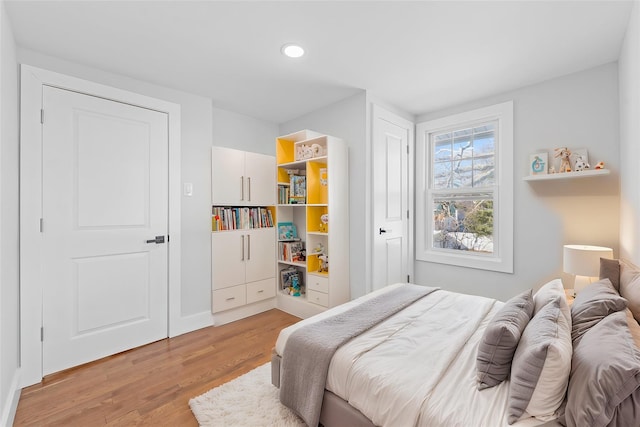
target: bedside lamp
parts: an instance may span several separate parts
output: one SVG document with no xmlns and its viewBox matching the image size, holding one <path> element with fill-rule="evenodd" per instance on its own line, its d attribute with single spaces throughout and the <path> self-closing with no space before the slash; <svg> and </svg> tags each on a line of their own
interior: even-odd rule
<svg viewBox="0 0 640 427">
<path fill-rule="evenodd" d="M 605 258 L 609 259 L 613 258 L 613 252 L 611 248 L 597 246 L 579 245 L 565 245 L 563 252 L 563 268 L 564 272 L 575 275 L 575 279 L 573 287 L 575 294 L 578 293 L 592 282 L 599 277 L 600 258 Z"/>
</svg>

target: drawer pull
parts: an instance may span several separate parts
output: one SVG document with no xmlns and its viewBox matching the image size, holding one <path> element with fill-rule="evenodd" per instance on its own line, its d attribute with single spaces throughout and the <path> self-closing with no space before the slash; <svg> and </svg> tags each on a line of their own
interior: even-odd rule
<svg viewBox="0 0 640 427">
<path fill-rule="evenodd" d="M 227 300 L 225 301 L 231 301 L 235 300 L 235 297 L 230 297 L 225 299 Z"/>
<path fill-rule="evenodd" d="M 260 290 L 256 293 L 263 293 L 264 291 L 265 290 Z"/>
</svg>

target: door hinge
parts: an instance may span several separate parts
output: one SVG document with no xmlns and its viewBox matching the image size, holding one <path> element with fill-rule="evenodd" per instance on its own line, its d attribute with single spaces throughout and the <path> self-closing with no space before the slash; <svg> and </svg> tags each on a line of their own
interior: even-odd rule
<svg viewBox="0 0 640 427">
<path fill-rule="evenodd" d="M 409 219 L 409 209 L 408 211 L 407 209 L 406 214 L 407 219 Z"/>
<path fill-rule="evenodd" d="M 410 283 L 410 275 L 407 275 L 407 283 Z"/>
<path fill-rule="evenodd" d="M 43 218 L 40 218 L 39 221 L 39 229 L 42 234 L 43 231 Z"/>
<path fill-rule="evenodd" d="M 171 241 L 170 240 L 170 235 L 167 235 L 167 242 Z"/>
<path fill-rule="evenodd" d="M 409 145 L 407 145 L 406 148 L 406 153 L 409 154 Z"/>
<path fill-rule="evenodd" d="M 41 109 L 40 112 L 40 116 L 41 124 L 45 123 L 44 122 L 44 109 Z"/>
<path fill-rule="evenodd" d="M 40 334 L 41 342 L 45 341 L 44 340 L 44 329 L 45 328 L 41 327 Z"/>
</svg>

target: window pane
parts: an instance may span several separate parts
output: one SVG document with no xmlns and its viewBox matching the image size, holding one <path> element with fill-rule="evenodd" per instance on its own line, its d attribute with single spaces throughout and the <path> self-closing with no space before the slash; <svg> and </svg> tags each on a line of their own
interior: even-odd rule
<svg viewBox="0 0 640 427">
<path fill-rule="evenodd" d="M 454 162 L 453 171 L 453 188 L 472 188 L 472 160 L 462 160 L 460 161 Z"/>
<path fill-rule="evenodd" d="M 451 169 L 452 165 L 451 162 L 439 162 L 434 164 L 434 171 L 433 182 L 432 187 L 438 189 L 451 188 L 452 184 L 451 179 Z"/>
<path fill-rule="evenodd" d="M 471 137 L 470 133 L 466 136 L 462 131 L 460 136 L 458 136 L 454 139 L 453 148 L 454 159 L 469 158 L 473 156 L 473 149 Z"/>
<path fill-rule="evenodd" d="M 493 202 L 492 198 L 470 197 L 461 200 L 453 198 L 440 197 L 433 200 L 433 248 L 475 252 L 480 253 L 493 253 Z"/>
<path fill-rule="evenodd" d="M 450 133 L 445 135 L 449 138 L 440 138 L 444 135 L 435 136 L 434 141 L 434 153 L 433 157 L 435 162 L 436 161 L 451 160 L 452 156 L 451 137 Z"/>
<path fill-rule="evenodd" d="M 473 188 L 480 187 L 491 186 L 495 185 L 495 156 L 486 156 L 488 157 L 475 158 L 473 161 Z"/>
<path fill-rule="evenodd" d="M 485 133 L 480 135 L 476 135 L 474 141 L 474 155 L 479 156 L 493 154 L 495 153 L 495 136 L 493 132 L 489 133 Z"/>
</svg>

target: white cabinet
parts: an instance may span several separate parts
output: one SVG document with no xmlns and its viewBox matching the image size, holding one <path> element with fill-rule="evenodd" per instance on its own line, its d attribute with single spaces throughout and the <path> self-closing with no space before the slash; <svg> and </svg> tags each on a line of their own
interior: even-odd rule
<svg viewBox="0 0 640 427">
<path fill-rule="evenodd" d="M 278 262 L 278 308 L 297 316 L 305 318 L 348 301 L 350 297 L 349 270 L 349 237 L 348 152 L 345 142 L 334 137 L 305 130 L 276 138 L 276 148 L 278 203 L 276 210 L 277 222 L 281 224 L 293 224 L 300 239 L 305 242 L 306 252 L 304 261 L 287 259 L 287 240 L 279 241 Z M 303 289 L 299 290 L 294 286 L 285 286 L 292 274 L 303 281 Z M 304 183 L 299 194 L 295 189 L 300 182 Z"/>
<path fill-rule="evenodd" d="M 271 156 L 215 146 L 212 149 L 212 205 L 260 206 L 275 205 L 275 159 Z"/>
<path fill-rule="evenodd" d="M 216 314 L 215 323 L 221 324 L 258 313 L 275 307 L 276 281 L 276 238 L 273 223 L 276 181 L 275 176 L 275 157 L 218 147 L 212 147 L 212 233 L 211 237 L 212 275 L 212 312 Z"/>
</svg>

